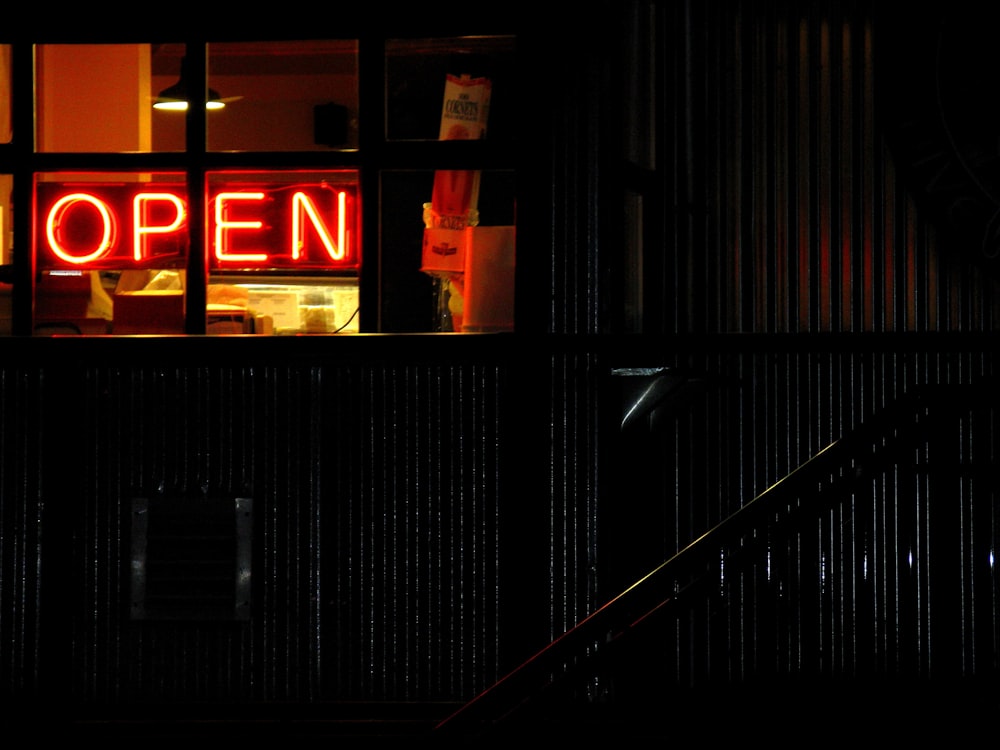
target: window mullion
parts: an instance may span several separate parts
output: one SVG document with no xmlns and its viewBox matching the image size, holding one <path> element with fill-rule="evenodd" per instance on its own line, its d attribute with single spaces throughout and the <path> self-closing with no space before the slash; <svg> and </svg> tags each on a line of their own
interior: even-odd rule
<svg viewBox="0 0 1000 750">
<path fill-rule="evenodd" d="M 186 115 L 186 142 L 189 243 L 188 269 L 185 287 L 185 329 L 188 334 L 205 334 L 206 328 L 208 227 L 205 198 L 207 189 L 206 170 L 207 121 L 205 103 L 207 92 L 207 45 L 202 42 L 187 43 L 186 51 L 191 99 Z"/>
</svg>

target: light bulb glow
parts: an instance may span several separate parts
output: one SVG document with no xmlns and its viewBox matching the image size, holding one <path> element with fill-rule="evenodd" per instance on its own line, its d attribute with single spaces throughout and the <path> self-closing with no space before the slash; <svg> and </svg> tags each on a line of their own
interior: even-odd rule
<svg viewBox="0 0 1000 750">
<path fill-rule="evenodd" d="M 187 101 L 179 100 L 165 100 L 154 103 L 154 108 L 163 111 L 186 111 L 189 105 Z M 211 100 L 206 103 L 206 110 L 213 111 L 221 110 L 225 107 L 225 103 L 219 100 Z"/>
</svg>

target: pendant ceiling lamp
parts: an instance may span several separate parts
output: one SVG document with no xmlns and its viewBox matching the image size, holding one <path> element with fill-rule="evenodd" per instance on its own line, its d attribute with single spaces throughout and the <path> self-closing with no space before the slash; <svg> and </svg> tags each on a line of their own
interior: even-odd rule
<svg viewBox="0 0 1000 750">
<path fill-rule="evenodd" d="M 188 67 L 185 56 L 181 62 L 181 73 L 178 81 L 160 92 L 154 100 L 153 107 L 159 110 L 176 111 L 186 111 L 190 100 L 188 94 Z M 231 97 L 224 100 L 216 90 L 209 88 L 206 103 L 206 110 L 218 110 L 224 108 L 227 101 L 233 101 L 242 97 Z"/>
</svg>

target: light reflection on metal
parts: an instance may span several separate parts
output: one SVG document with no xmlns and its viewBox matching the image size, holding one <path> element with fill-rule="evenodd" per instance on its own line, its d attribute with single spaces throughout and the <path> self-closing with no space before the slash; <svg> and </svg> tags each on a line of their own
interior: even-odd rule
<svg viewBox="0 0 1000 750">
<path fill-rule="evenodd" d="M 626 429 L 646 418 L 659 406 L 687 379 L 673 372 L 669 367 L 642 368 L 617 368 L 612 371 L 612 375 L 625 378 L 625 392 L 623 396 L 623 413 L 621 421 L 621 429 Z"/>
<path fill-rule="evenodd" d="M 726 556 L 724 548 L 720 548 L 719 580 L 719 588 L 720 594 L 724 594 L 725 574 L 725 562 Z"/>
</svg>

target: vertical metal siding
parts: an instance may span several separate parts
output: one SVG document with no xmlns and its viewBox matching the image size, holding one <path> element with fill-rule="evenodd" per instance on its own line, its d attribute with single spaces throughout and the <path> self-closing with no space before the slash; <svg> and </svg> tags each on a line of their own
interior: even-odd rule
<svg viewBox="0 0 1000 750">
<path fill-rule="evenodd" d="M 40 607 L 42 575 L 42 507 L 39 501 L 43 479 L 39 470 L 39 459 L 44 440 L 39 411 L 43 386 L 32 369 L 13 366 L 0 369 L 0 449 L 4 458 L 0 465 L 0 695 L 15 705 L 17 701 L 38 695 L 44 686 L 40 682 L 42 663 Z"/>
<path fill-rule="evenodd" d="M 684 211 L 692 229 L 649 251 L 673 257 L 674 277 L 659 293 L 681 296 L 676 319 L 664 321 L 672 332 L 821 332 L 985 330 L 995 323 L 995 284 L 967 262 L 968 255 L 940 243 L 936 232 L 920 217 L 884 143 L 875 96 L 877 32 L 866 4 L 829 2 L 799 6 L 776 3 L 679 4 L 685 9 L 666 13 L 661 40 L 669 64 L 661 95 L 678 117 L 661 125 L 679 128 L 676 164 L 662 163 L 666 201 Z"/>
<path fill-rule="evenodd" d="M 24 412 L 5 404 L 5 433 L 27 435 L 25 478 L 47 466 L 45 492 L 4 486 L 5 544 L 16 503 L 48 512 L 46 594 L 54 620 L 40 630 L 36 602 L 8 581 L 31 583 L 38 540 L 4 552 L 4 618 L 18 623 L 12 677 L 31 681 L 31 653 L 44 631 L 50 660 L 61 656 L 60 638 L 71 638 L 70 661 L 48 676 L 65 676 L 73 699 L 95 703 L 254 702 L 465 699 L 497 677 L 503 646 L 541 613 L 529 608 L 508 572 L 529 550 L 520 538 L 501 545 L 510 487 L 535 488 L 512 477 L 521 465 L 503 439 L 516 395 L 502 367 L 469 365 L 86 367 L 79 392 L 58 377 L 44 394 L 23 378 Z M 633 581 L 696 538 L 877 410 L 922 384 L 965 384 L 996 377 L 992 347 L 916 348 L 839 347 L 751 338 L 717 347 L 680 341 L 670 348 L 670 365 L 707 377 L 703 387 L 650 420 L 648 433 L 631 442 L 608 428 L 601 411 L 614 403 L 589 399 L 611 361 L 595 350 L 552 358 L 551 411 L 520 422 L 549 427 L 550 460 L 550 503 L 525 501 L 524 520 L 538 525 L 548 515 L 550 628 L 555 635 L 620 590 L 600 587 L 607 580 Z M 772 539 L 768 564 L 723 572 L 716 594 L 656 635 L 632 676 L 654 669 L 661 685 L 740 684 L 782 675 L 835 677 L 980 674 L 996 665 L 999 591 L 991 558 L 998 536 L 994 457 L 996 409 L 983 409 L 879 478 L 812 524 Z M 258 519 L 252 616 L 248 624 L 130 622 L 127 610 L 129 497 L 138 489 L 190 495 L 235 491 L 253 496 Z M 605 536 L 610 508 L 618 508 L 625 536 Z M 29 412 L 42 428 L 24 430 Z M 608 462 L 589 462 L 599 446 Z M 47 446 L 43 460 L 32 435 Z"/>
<path fill-rule="evenodd" d="M 337 567 L 327 567 L 338 592 L 337 605 L 330 610 L 336 658 L 327 668 L 337 696 L 407 700 L 467 697 L 496 675 L 499 645 L 497 572 L 499 499 L 498 426 L 501 412 L 496 389 L 499 372 L 490 368 L 393 366 L 373 368 L 335 378 L 335 414 L 352 418 L 338 429 L 337 445 L 344 449 L 330 469 L 356 475 L 335 508 L 337 545 L 331 556 Z"/>
<path fill-rule="evenodd" d="M 549 480 L 550 510 L 548 521 L 550 555 L 550 637 L 554 638 L 577 623 L 592 610 L 599 595 L 594 563 L 597 558 L 598 539 L 596 493 L 600 478 L 600 463 L 590 458 L 597 454 L 601 431 L 600 426 L 599 402 L 592 395 L 599 380 L 600 364 L 596 357 L 582 353 L 575 356 L 553 357 L 551 374 L 550 453 L 551 475 Z"/>
<path fill-rule="evenodd" d="M 93 369 L 87 372 L 83 471 L 91 479 L 81 493 L 80 545 L 74 565 L 84 603 L 74 625 L 74 694 L 83 701 L 181 701 L 456 700 L 470 695 L 496 677 L 498 657 L 498 505 L 500 496 L 498 370 L 488 367 L 289 368 L 253 367 Z M 194 498 L 231 493 L 253 497 L 256 523 L 252 616 L 249 623 L 130 622 L 126 617 L 129 497 L 150 492 Z"/>
<path fill-rule="evenodd" d="M 992 475 L 996 403 L 984 401 L 977 410 L 949 403 L 944 392 L 939 430 L 915 454 L 906 456 L 815 521 L 768 539 L 768 558 L 751 567 L 719 571 L 719 597 L 709 597 L 686 616 L 657 630 L 645 658 L 662 651 L 662 641 L 673 644 L 659 662 L 665 682 L 676 687 L 744 685 L 772 679 L 959 679 L 991 674 L 998 662 L 996 607 L 1000 599 L 992 556 L 997 544 L 997 487 Z M 703 397 L 661 407 L 674 415 L 651 421 L 641 450 L 623 435 L 609 465 L 619 464 L 616 482 L 629 472 L 628 487 L 649 486 L 644 502 L 619 495 L 615 486 L 606 486 L 602 504 L 632 502 L 633 522 L 624 540 L 598 548 L 600 564 L 629 572 L 625 579 L 636 582 L 652 568 L 640 565 L 641 552 L 626 552 L 637 540 L 662 539 L 661 560 L 668 559 L 809 459 L 905 394 L 927 384 L 991 384 L 997 374 L 991 352 L 839 350 L 803 349 L 678 356 L 677 364 L 718 375 Z M 662 516 L 662 533 L 652 536 L 644 524 Z M 664 512 L 655 511 L 662 489 Z M 602 602 L 617 593 L 605 590 Z"/>
<path fill-rule="evenodd" d="M 654 311 L 661 297 L 663 318 L 644 318 L 649 334 L 760 334 L 762 350 L 771 335 L 802 334 L 802 352 L 728 354 L 721 338 L 718 357 L 685 356 L 668 337 L 659 353 L 622 345 L 613 357 L 588 362 L 598 372 L 641 364 L 666 365 L 712 378 L 714 387 L 664 434 L 650 435 L 655 446 L 623 451 L 624 437 L 606 429 L 596 443 L 554 440 L 553 571 L 577 571 L 572 585 L 554 584 L 554 623 L 566 622 L 601 605 L 622 589 L 583 586 L 584 570 L 599 580 L 637 580 L 649 570 L 629 544 L 650 536 L 643 523 L 661 522 L 662 560 L 718 523 L 792 469 L 916 386 L 928 383 L 968 383 L 996 376 L 989 351 L 871 351 L 865 335 L 990 332 L 996 321 L 997 285 L 923 215 L 883 136 L 876 96 L 878 33 L 868 3 L 737 3 L 659 5 L 659 53 L 667 63 L 659 92 L 665 103 L 660 127 L 673 134 L 673 154 L 652 175 L 663 191 L 646 191 L 642 215 L 659 227 L 662 244 L 646 245 L 644 268 L 668 268 L 662 279 L 647 279 L 642 300 Z M 996 622 L 964 618 L 976 600 L 992 612 L 998 600 L 996 582 L 984 583 L 982 566 L 995 546 L 996 527 L 979 523 L 980 534 L 942 578 L 957 591 L 955 620 L 942 613 L 931 549 L 964 530 L 964 521 L 946 531 L 933 484 L 918 465 L 899 467 L 873 487 L 871 496 L 785 541 L 777 559 L 786 571 L 772 578 L 740 575 L 726 591 L 727 618 L 713 617 L 712 601 L 674 632 L 672 675 L 679 686 L 714 679 L 736 682 L 765 674 L 930 675 L 950 668 L 940 652 L 954 650 L 969 675 L 974 641 L 980 645 L 979 668 L 997 661 Z M 619 405 L 602 380 L 580 378 L 577 354 L 554 360 L 554 425 L 567 424 L 580 409 L 615 410 Z M 996 496 L 989 484 L 967 485 L 952 477 L 961 519 L 996 518 Z M 577 276 L 554 277 L 554 293 L 568 311 L 608 291 Z M 622 503 L 634 509 L 633 538 L 607 543 L 601 528 L 620 522 Z M 593 496 L 581 496 L 569 467 L 595 465 Z M 611 266 L 619 253 L 613 225 L 599 249 Z M 856 352 L 838 338 L 835 351 L 821 352 L 824 336 L 858 335 Z M 591 532 L 572 522 L 589 507 L 596 508 Z M 578 241 L 564 246 L 570 257 L 590 246 Z M 589 540 L 559 533 L 564 526 L 591 535 Z M 572 217 L 580 204 L 555 207 Z M 648 201 L 663 194 L 663 212 Z M 628 495 L 645 484 L 641 499 Z"/>
</svg>

